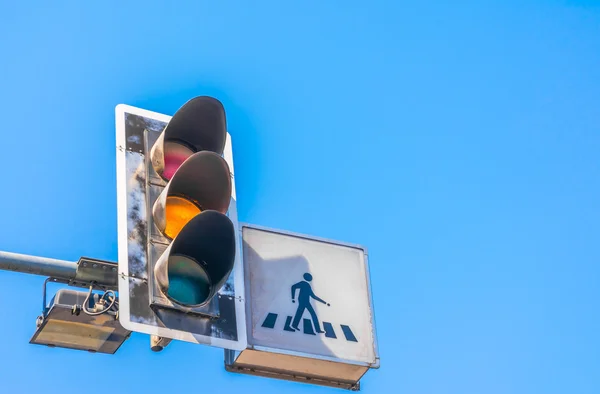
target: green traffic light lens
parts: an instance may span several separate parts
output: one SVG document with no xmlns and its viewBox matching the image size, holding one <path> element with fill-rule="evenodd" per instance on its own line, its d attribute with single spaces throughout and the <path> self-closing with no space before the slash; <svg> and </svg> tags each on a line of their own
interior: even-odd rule
<svg viewBox="0 0 600 394">
<path fill-rule="evenodd" d="M 198 305 L 204 303 L 209 296 L 211 289 L 211 284 L 210 279 L 203 267 L 196 261 L 186 256 L 178 255 L 170 255 L 168 265 L 168 276 L 169 280 L 168 297 L 178 303 L 185 305 Z"/>
</svg>

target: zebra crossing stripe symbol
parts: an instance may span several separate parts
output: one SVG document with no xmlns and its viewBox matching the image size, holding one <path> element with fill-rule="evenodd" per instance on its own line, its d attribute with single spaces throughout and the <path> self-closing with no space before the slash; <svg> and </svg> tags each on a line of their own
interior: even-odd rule
<svg viewBox="0 0 600 394">
<path fill-rule="evenodd" d="M 293 316 L 286 316 L 283 326 L 284 331 L 292 332 L 301 331 L 307 335 L 317 335 L 313 326 L 311 319 L 303 318 L 302 321 L 302 330 L 297 330 L 292 327 Z M 279 314 L 273 313 L 268 313 L 261 326 L 265 328 L 275 329 Z M 352 342 L 358 342 L 358 341 L 351 329 L 348 325 L 340 325 L 341 332 L 347 341 Z M 324 333 L 327 338 L 338 339 L 332 323 L 328 322 L 323 322 L 323 329 L 325 330 L 318 333 Z"/>
</svg>

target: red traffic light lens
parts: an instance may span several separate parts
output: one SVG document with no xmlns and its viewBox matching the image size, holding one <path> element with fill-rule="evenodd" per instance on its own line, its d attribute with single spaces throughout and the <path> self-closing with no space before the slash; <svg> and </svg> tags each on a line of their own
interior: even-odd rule
<svg viewBox="0 0 600 394">
<path fill-rule="evenodd" d="M 164 169 L 162 174 L 165 179 L 170 180 L 179 167 L 185 162 L 185 160 L 195 153 L 191 149 L 184 145 L 173 141 L 169 141 L 164 143 Z"/>
</svg>

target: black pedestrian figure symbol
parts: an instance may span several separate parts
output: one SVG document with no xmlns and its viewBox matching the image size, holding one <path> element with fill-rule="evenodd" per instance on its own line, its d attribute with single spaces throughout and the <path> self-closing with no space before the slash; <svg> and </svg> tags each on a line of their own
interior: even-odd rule
<svg viewBox="0 0 600 394">
<path fill-rule="evenodd" d="M 299 290 L 298 299 L 298 307 L 291 327 L 297 331 L 301 331 L 298 326 L 305 310 L 308 310 L 314 324 L 315 332 L 320 333 L 325 333 L 321 329 L 318 318 L 314 309 L 310 302 L 310 298 L 313 298 L 318 301 L 329 306 L 331 305 L 314 294 L 311 286 L 308 282 L 312 281 L 312 275 L 306 272 L 302 277 L 306 280 L 299 282 L 291 286 L 292 302 L 295 302 L 295 294 L 297 289 Z"/>
</svg>

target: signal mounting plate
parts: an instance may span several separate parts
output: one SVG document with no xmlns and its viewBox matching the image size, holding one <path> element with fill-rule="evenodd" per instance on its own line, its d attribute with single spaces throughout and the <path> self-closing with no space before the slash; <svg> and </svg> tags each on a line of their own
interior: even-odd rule
<svg viewBox="0 0 600 394">
<path fill-rule="evenodd" d="M 247 348 L 244 280 L 241 253 L 241 240 L 236 239 L 236 261 L 230 276 L 206 310 L 186 311 L 165 303 L 156 292 L 152 274 L 154 254 L 165 246 L 160 241 L 160 232 L 156 229 L 151 216 L 151 207 L 157 195 L 157 188 L 164 187 L 164 183 L 157 175 L 147 159 L 151 147 L 172 117 L 127 105 L 121 104 L 116 107 L 116 140 L 118 219 L 118 262 L 120 307 L 119 320 L 127 330 L 178 340 L 236 350 Z M 228 132 L 224 155 L 232 176 L 232 195 L 227 215 L 234 225 L 235 233 L 239 235 L 238 226 L 231 136 Z"/>
</svg>

